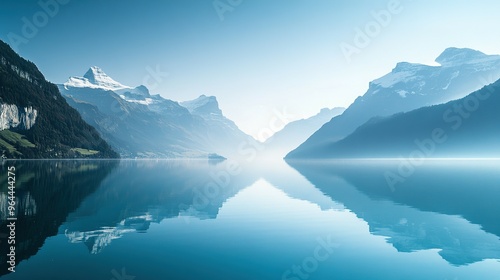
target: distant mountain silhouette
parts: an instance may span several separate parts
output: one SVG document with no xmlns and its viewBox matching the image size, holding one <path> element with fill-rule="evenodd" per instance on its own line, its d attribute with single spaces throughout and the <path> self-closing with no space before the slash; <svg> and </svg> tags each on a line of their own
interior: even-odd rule
<svg viewBox="0 0 500 280">
<path fill-rule="evenodd" d="M 371 82 L 368 90 L 362 97 L 358 97 L 352 105 L 341 115 L 334 118 L 318 130 L 306 141 L 296 149 L 288 154 L 286 158 L 310 158 L 323 157 L 323 153 L 331 144 L 344 138 L 353 132 L 360 126 L 374 117 L 384 117 L 398 113 L 411 111 L 421 107 L 444 103 L 456 99 L 461 98 L 474 91 L 500 78 L 500 55 L 486 55 L 478 51 L 468 49 L 448 48 L 436 60 L 442 66 L 429 66 L 404 62 L 398 63 L 391 73 Z"/>
<path fill-rule="evenodd" d="M 333 118 L 341 114 L 345 111 L 345 108 L 332 108 L 334 109 L 323 108 L 319 113 L 312 117 L 291 122 L 284 126 L 284 128 L 274 134 L 264 142 L 265 148 L 265 156 L 271 156 L 277 158 L 283 158 L 288 152 L 297 147 L 322 126 Z"/>
<path fill-rule="evenodd" d="M 389 117 L 375 118 L 361 126 L 354 133 L 339 141 L 326 146 L 314 157 L 333 158 L 392 158 L 407 157 L 416 159 L 434 157 L 500 157 L 500 80 L 495 83 L 469 95 L 464 98 L 444 104 L 421 108 L 410 112 L 397 114 Z"/>
</svg>

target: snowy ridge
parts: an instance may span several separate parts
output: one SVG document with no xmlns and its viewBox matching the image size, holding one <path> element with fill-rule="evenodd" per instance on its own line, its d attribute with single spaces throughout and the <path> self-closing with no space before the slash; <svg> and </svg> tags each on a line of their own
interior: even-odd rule
<svg viewBox="0 0 500 280">
<path fill-rule="evenodd" d="M 459 66 L 465 64 L 485 64 L 496 63 L 500 61 L 500 55 L 487 55 L 479 51 L 471 49 L 463 48 L 447 48 L 435 61 L 440 64 L 444 67 L 454 67 Z"/>
<path fill-rule="evenodd" d="M 378 85 L 384 88 L 391 88 L 400 83 L 408 83 L 417 81 L 423 78 L 418 72 L 427 71 L 437 71 L 444 69 L 457 68 L 456 74 L 451 77 L 450 81 L 457 77 L 462 67 L 472 67 L 478 71 L 493 70 L 497 68 L 500 63 L 500 55 L 487 55 L 479 51 L 465 48 L 447 48 L 436 60 L 437 63 L 441 64 L 441 66 L 432 66 L 420 64 L 404 62 L 398 63 L 394 69 L 389 73 L 380 78 L 373 81 L 373 85 Z M 401 97 L 406 97 L 406 94 L 399 93 Z M 445 86 L 446 90 L 449 87 Z"/>
<path fill-rule="evenodd" d="M 64 83 L 65 88 L 71 87 L 82 88 L 88 88 L 110 90 L 112 91 L 126 89 L 131 89 L 131 87 L 122 84 L 116 81 L 110 77 L 100 68 L 96 66 L 92 66 L 85 74 L 83 77 L 70 77 L 67 82 Z"/>
<path fill-rule="evenodd" d="M 288 154 L 286 158 L 324 158 L 331 144 L 345 138 L 366 122 L 375 117 L 387 117 L 395 114 L 412 111 L 420 108 L 444 103 L 463 98 L 472 92 L 476 91 L 500 78 L 500 55 L 487 55 L 481 52 L 470 49 L 448 48 L 441 53 L 435 61 L 441 65 L 434 66 L 404 62 L 398 63 L 391 72 L 369 83 L 369 88 L 363 95 L 357 98 L 341 116 L 332 119 L 313 134 L 297 148 Z"/>
<path fill-rule="evenodd" d="M 396 67 L 392 72 L 380 78 L 373 81 L 374 84 L 377 84 L 385 88 L 389 88 L 393 86 L 398 83 L 402 83 L 411 82 L 411 81 L 416 79 L 415 72 L 416 74 L 416 70 L 410 69 L 412 70 L 405 70 L 401 71 Z"/>
</svg>

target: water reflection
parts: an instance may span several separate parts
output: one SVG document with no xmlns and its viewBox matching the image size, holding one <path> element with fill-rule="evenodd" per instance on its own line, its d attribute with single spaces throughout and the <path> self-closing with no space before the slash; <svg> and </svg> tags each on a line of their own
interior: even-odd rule
<svg viewBox="0 0 500 280">
<path fill-rule="evenodd" d="M 113 279 L 123 268 L 137 279 L 307 279 L 347 279 L 489 279 L 500 273 L 500 244 L 494 221 L 498 220 L 496 204 L 490 204 L 497 196 L 498 166 L 489 164 L 473 167 L 465 165 L 434 164 L 423 166 L 393 190 L 387 186 L 383 174 L 395 166 L 391 164 L 292 164 L 293 168 L 282 162 L 256 163 L 236 169 L 228 167 L 228 161 L 215 164 L 205 161 L 124 161 L 111 163 L 90 161 L 78 163 L 67 162 L 64 168 L 54 162 L 37 162 L 39 166 L 19 167 L 20 181 L 20 213 L 36 222 L 36 228 L 24 223 L 18 232 L 26 231 L 24 246 L 31 248 L 30 260 L 21 262 L 16 273 L 8 275 L 5 279 Z M 311 258 L 320 244 L 329 244 L 320 260 Z M 23 186 L 30 186 L 28 195 Z M 483 201 L 487 204 L 473 208 Z"/>
<path fill-rule="evenodd" d="M 497 201 L 500 196 L 500 175 L 498 162 L 430 162 L 418 168 L 414 173 L 392 189 L 386 179 L 387 172 L 397 172 L 399 162 L 356 162 L 307 163 L 293 162 L 289 163 L 324 193 L 342 204 L 367 222 L 372 233 L 387 237 L 389 242 L 400 252 L 412 252 L 420 250 L 439 249 L 439 253 L 445 260 L 454 265 L 464 265 L 488 259 L 500 259 L 500 233 L 499 229 L 500 207 Z"/>
<path fill-rule="evenodd" d="M 239 174 L 235 176 L 226 172 L 224 164 L 215 165 L 211 162 L 203 161 L 122 161 L 116 171 L 104 180 L 101 187 L 84 201 L 78 209 L 68 217 L 67 222 L 59 229 L 74 243 L 82 242 L 87 246 L 90 253 L 95 254 L 100 252 L 114 240 L 120 238 L 125 234 L 135 232 L 146 232 L 152 223 L 158 223 L 165 219 L 184 215 L 187 223 L 190 216 L 202 219 L 212 219 L 216 217 L 224 201 L 233 196 L 241 189 L 251 184 L 256 179 L 251 173 Z"/>
<path fill-rule="evenodd" d="M 80 204 L 83 199 L 97 189 L 101 182 L 113 169 L 117 163 L 113 161 L 8 161 L 2 167 L 2 171 L 0 175 L 0 184 L 1 188 L 0 197 L 1 221 L 0 229 L 6 229 L 7 207 L 8 202 L 7 193 L 7 166 L 14 166 L 16 170 L 16 211 L 17 215 L 16 228 L 16 262 L 19 263 L 36 254 L 47 238 L 57 234 L 59 226 L 65 221 L 69 213 L 73 212 Z M 6 254 L 8 246 L 7 242 L 0 242 L 0 275 L 7 274 Z"/>
</svg>

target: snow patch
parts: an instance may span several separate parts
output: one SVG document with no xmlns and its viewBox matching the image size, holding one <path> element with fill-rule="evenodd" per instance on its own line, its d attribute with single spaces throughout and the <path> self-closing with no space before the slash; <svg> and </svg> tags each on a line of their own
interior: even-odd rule
<svg viewBox="0 0 500 280">
<path fill-rule="evenodd" d="M 404 82 L 408 82 L 414 79 L 414 72 L 407 71 L 407 72 L 390 73 L 390 74 L 383 76 L 383 77 L 373 81 L 373 83 L 377 84 L 385 88 L 389 88 L 398 83 Z"/>
<path fill-rule="evenodd" d="M 397 90 L 399 91 L 395 91 L 403 98 L 407 98 L 406 97 L 408 93 L 408 91 L 404 90 Z"/>
<path fill-rule="evenodd" d="M 495 64 L 500 62 L 500 55 L 487 55 L 479 51 L 471 49 L 465 48 L 447 48 L 435 61 L 444 67 L 454 67 L 459 66 L 465 64 L 476 64 L 482 67 L 487 66 L 491 64 Z"/>
<path fill-rule="evenodd" d="M 121 97 L 126 101 L 128 102 L 140 104 L 145 105 L 149 105 L 154 103 L 154 100 L 151 98 L 146 98 L 143 100 L 126 99 L 122 96 L 119 97 Z"/>
<path fill-rule="evenodd" d="M 447 85 L 441 89 L 446 90 L 447 90 L 451 84 L 453 80 L 459 76 L 460 71 L 455 71 L 450 78 L 450 80 L 449 80 Z"/>
<path fill-rule="evenodd" d="M 105 73 L 99 67 L 93 66 L 87 71 L 83 77 L 70 77 L 67 82 L 63 84 L 66 90 L 69 87 L 84 88 L 101 89 L 114 91 L 124 89 L 131 89 L 131 87 L 122 84 L 116 81 L 110 77 Z"/>
<path fill-rule="evenodd" d="M 380 78 L 373 81 L 372 83 L 376 84 L 385 88 L 389 88 L 399 83 L 406 83 L 415 80 L 420 77 L 415 74 L 418 72 L 424 70 L 429 70 L 435 67 L 421 64 L 405 62 L 399 62 L 396 66 L 390 73 Z"/>
</svg>

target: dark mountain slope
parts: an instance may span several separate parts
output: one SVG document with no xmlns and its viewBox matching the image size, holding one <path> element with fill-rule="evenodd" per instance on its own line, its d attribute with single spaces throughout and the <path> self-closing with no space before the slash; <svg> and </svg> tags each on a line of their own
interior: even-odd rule
<svg viewBox="0 0 500 280">
<path fill-rule="evenodd" d="M 351 134 L 354 130 L 374 117 L 380 116 L 384 117 L 403 112 L 408 112 L 426 106 L 440 104 L 463 97 L 500 78 L 500 55 L 487 55 L 478 51 L 470 49 L 448 48 L 435 60 L 442 66 L 431 66 L 404 62 L 398 63 L 394 69 L 388 74 L 371 82 L 368 91 L 362 96 L 357 98 L 353 104 L 341 115 L 334 118 L 317 131 L 299 147 L 288 154 L 286 158 L 310 158 L 323 157 L 322 153 L 329 145 L 342 139 Z"/>
<path fill-rule="evenodd" d="M 84 122 L 78 112 L 69 106 L 61 95 L 56 85 L 48 82 L 34 64 L 20 57 L 6 44 L 0 40 L 0 114 L 1 134 L 0 145 L 7 157 L 16 158 L 51 158 L 84 157 L 113 158 L 118 156 L 100 136 L 94 128 Z"/>
<path fill-rule="evenodd" d="M 327 146 L 322 152 L 322 158 L 391 158 L 408 157 L 412 158 L 429 157 L 500 157 L 500 80 L 495 83 L 469 95 L 467 97 L 444 104 L 421 108 L 407 113 L 402 113 L 383 118 L 374 118 L 360 127 L 353 133 L 340 141 Z"/>
</svg>

